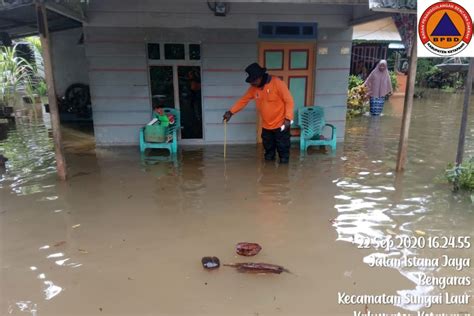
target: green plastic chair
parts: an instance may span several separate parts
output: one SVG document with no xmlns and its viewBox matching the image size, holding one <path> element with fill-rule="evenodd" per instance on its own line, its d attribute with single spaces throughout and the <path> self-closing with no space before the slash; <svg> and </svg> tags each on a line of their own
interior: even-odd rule
<svg viewBox="0 0 474 316">
<path fill-rule="evenodd" d="M 163 110 L 165 114 L 170 114 L 174 116 L 175 120 L 175 124 L 167 126 L 165 132 L 166 136 L 171 135 L 173 140 L 170 142 L 147 142 L 145 139 L 145 127 L 141 127 L 139 136 L 140 140 L 140 150 L 143 155 L 146 149 L 148 148 L 163 149 L 167 149 L 170 153 L 170 155 L 176 155 L 177 153 L 178 146 L 177 142 L 178 138 L 178 133 L 180 129 L 180 111 L 176 109 L 172 108 L 164 108 Z"/>
<path fill-rule="evenodd" d="M 300 138 L 300 150 L 306 152 L 309 146 L 330 146 L 332 151 L 335 152 L 337 143 L 336 128 L 334 125 L 325 123 L 324 110 L 321 106 L 313 106 L 302 108 L 298 111 L 298 120 L 301 131 Z M 332 128 L 331 139 L 325 139 L 323 136 L 324 127 L 329 127 Z"/>
</svg>

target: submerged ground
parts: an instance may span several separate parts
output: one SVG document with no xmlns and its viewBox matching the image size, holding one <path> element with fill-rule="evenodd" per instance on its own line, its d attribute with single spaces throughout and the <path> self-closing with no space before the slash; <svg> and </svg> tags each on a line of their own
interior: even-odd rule
<svg viewBox="0 0 474 316">
<path fill-rule="evenodd" d="M 393 98 L 381 118 L 360 117 L 348 122 L 345 143 L 340 145 L 335 156 L 314 151 L 301 158 L 296 147 L 288 167 L 261 162 L 261 149 L 254 146 L 230 146 L 224 162 L 222 147 L 183 148 L 178 161 L 141 161 L 137 148 L 93 149 L 86 134 L 65 130 L 67 157 L 71 178 L 65 183 L 57 182 L 50 136 L 43 123 L 18 122 L 16 127 L 3 132 L 0 148 L 10 159 L 0 179 L 0 315 L 344 315 L 352 315 L 356 312 L 405 312 L 426 311 L 474 314 L 474 298 L 468 304 L 436 305 L 429 310 L 414 302 L 394 305 L 338 305 L 338 294 L 393 295 L 411 293 L 430 295 L 447 292 L 453 295 L 474 293 L 472 286 L 449 286 L 443 290 L 438 286 L 416 285 L 418 271 L 437 277 L 456 275 L 474 277 L 473 267 L 468 267 L 457 273 L 453 268 L 393 268 L 369 266 L 372 256 L 392 258 L 413 257 L 438 258 L 445 254 L 459 258 L 472 258 L 474 246 L 469 249 L 359 249 L 357 242 L 363 238 L 457 236 L 473 236 L 474 208 L 467 196 L 452 193 L 449 186 L 436 180 L 448 162 L 454 161 L 462 99 L 461 95 L 433 94 L 415 102 L 410 134 L 409 159 L 405 175 L 397 177 L 394 172 L 402 109 L 402 97 Z M 234 244 L 240 241 L 253 241 L 263 245 L 262 253 L 250 260 L 283 265 L 293 272 L 279 275 L 255 275 L 241 274 L 226 266 L 212 272 L 202 270 L 200 258 L 207 255 L 218 256 L 223 263 L 249 261 L 235 255 Z M 466 157 L 474 151 L 474 119 L 469 119 Z"/>
</svg>

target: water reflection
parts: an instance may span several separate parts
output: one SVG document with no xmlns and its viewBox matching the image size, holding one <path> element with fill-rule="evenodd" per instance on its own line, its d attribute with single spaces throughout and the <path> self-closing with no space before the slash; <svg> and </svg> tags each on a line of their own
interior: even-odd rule
<svg viewBox="0 0 474 316">
<path fill-rule="evenodd" d="M 437 294 L 437 287 L 416 285 L 420 271 L 432 276 L 451 275 L 452 271 L 446 268 L 395 267 L 376 275 L 386 277 L 383 282 L 372 282 L 373 269 L 366 276 L 361 273 L 375 258 L 435 257 L 446 253 L 452 256 L 473 256 L 466 250 L 411 249 L 394 247 L 364 250 L 357 249 L 364 239 L 453 235 L 472 236 L 474 209 L 470 201 L 461 195 L 453 195 L 448 186 L 434 181 L 447 163 L 453 160 L 461 104 L 451 101 L 451 96 L 439 95 L 415 103 L 409 143 L 409 159 L 406 172 L 401 176 L 394 171 L 401 117 L 388 103 L 385 117 L 360 117 L 347 122 L 346 142 L 339 145 L 337 157 L 315 151 L 300 159 L 298 150 L 293 151 L 290 165 L 267 164 L 261 160 L 261 149 L 254 146 L 229 146 L 225 161 L 221 145 L 199 148 L 182 146 L 177 159 L 149 157 L 141 160 L 137 148 L 99 148 L 96 155 L 69 154 L 68 160 L 75 176 L 66 183 L 56 183 L 54 158 L 49 132 L 43 125 L 22 123 L 9 130 L 6 139 L 0 141 L 0 149 L 10 160 L 0 180 L 1 205 L 2 240 L 8 247 L 2 250 L 2 257 L 8 260 L 8 265 L 21 265 L 21 274 L 1 272 L 7 285 L 28 284 L 21 292 L 5 291 L 9 304 L 2 311 L 37 313 L 37 309 L 70 310 L 71 306 L 63 306 L 61 302 L 74 302 L 76 308 L 91 307 L 81 297 L 82 290 L 91 291 L 91 300 L 107 292 L 119 301 L 124 294 L 118 289 L 131 287 L 137 292 L 138 302 L 129 297 L 125 308 L 140 308 L 143 301 L 154 300 L 167 307 L 170 314 L 187 314 L 181 301 L 187 299 L 194 311 L 200 308 L 195 302 L 203 302 L 210 311 L 217 295 L 223 294 L 227 300 L 234 289 L 233 305 L 222 304 L 221 315 L 230 310 L 239 310 L 243 314 L 250 314 L 245 306 L 262 304 L 274 311 L 273 301 L 267 305 L 249 292 L 268 293 L 282 290 L 276 301 L 286 309 L 307 314 L 314 308 L 309 295 L 325 295 L 320 283 L 342 289 L 347 284 L 333 277 L 339 274 L 363 284 L 364 277 L 374 290 L 390 290 L 401 295 L 414 294 Z M 231 273 L 219 273 L 205 279 L 194 259 L 209 254 L 223 255 L 228 262 L 233 261 L 232 245 L 247 238 L 265 242 L 262 259 L 290 265 L 305 278 L 256 279 Z M 467 137 L 466 156 L 474 152 L 473 131 Z M 198 287 L 211 280 L 220 286 L 207 292 Z M 334 307 L 332 291 L 319 308 Z M 419 310 L 420 304 L 399 305 L 405 310 Z M 156 288 L 156 282 L 176 285 L 170 288 Z M 472 293 L 472 289 L 461 287 L 449 291 Z M 407 283 L 394 283 L 394 274 Z M 472 269 L 465 269 L 462 274 L 474 276 Z M 75 287 L 78 278 L 82 281 L 81 288 Z M 60 249 L 61 240 L 68 242 Z M 80 223 L 81 229 L 71 228 Z M 109 282 L 102 282 L 103 274 Z M 281 304 L 280 296 L 287 296 Z"/>
<path fill-rule="evenodd" d="M 409 142 L 409 160 L 406 171 L 403 175 L 395 175 L 389 170 L 393 170 L 398 140 L 397 133 L 401 121 L 391 113 L 379 118 L 360 118 L 349 121 L 346 138 L 344 170 L 345 178 L 336 180 L 336 184 L 340 191 L 336 196 L 337 202 L 335 206 L 339 214 L 334 222 L 338 235 L 338 239 L 361 245 L 364 241 L 391 238 L 395 236 L 402 238 L 440 236 L 472 236 L 472 226 L 474 222 L 473 206 L 468 200 L 460 201 L 455 199 L 448 186 L 436 183 L 436 178 L 453 158 L 458 128 L 458 118 L 461 103 L 454 102 L 451 96 L 442 94 L 416 101 L 414 109 Z M 398 291 L 399 295 L 435 295 L 441 291 L 438 287 L 419 285 L 419 275 L 420 271 L 430 276 L 452 275 L 453 269 L 447 268 L 411 268 L 403 267 L 394 267 L 404 276 L 415 283 L 412 288 Z M 374 257 L 428 257 L 438 257 L 450 250 L 430 249 L 426 247 L 421 249 L 392 247 L 384 252 L 375 252 L 363 259 L 368 264 Z M 406 303 L 399 306 L 405 309 L 415 311 L 425 307 L 421 304 Z M 474 151 L 473 132 L 467 136 L 466 148 L 468 153 Z M 459 256 L 469 256 L 469 250 L 452 250 Z M 469 276 L 474 276 L 473 269 L 468 269 L 463 272 Z M 452 290 L 463 293 L 467 288 Z M 474 123 L 472 115 L 469 123 Z M 368 126 L 367 131 L 360 126 Z"/>
<path fill-rule="evenodd" d="M 18 195 L 26 195 L 43 192 L 48 189 L 43 186 L 43 180 L 53 177 L 56 173 L 54 161 L 54 157 L 53 144 L 47 129 L 41 123 L 22 123 L 20 122 L 15 125 L 9 126 L 7 136 L 4 140 L 0 140 L 0 151 L 5 157 L 9 158 L 6 171 L 0 176 L 0 188 L 7 186 Z"/>
<path fill-rule="evenodd" d="M 37 304 L 35 304 L 30 301 L 20 301 L 16 303 L 17 308 L 22 312 L 27 312 L 31 314 L 32 316 L 36 316 L 37 314 L 38 309 L 37 308 Z M 9 312 L 9 314 L 12 314 L 14 310 L 13 309 L 10 305 Z"/>
<path fill-rule="evenodd" d="M 257 192 L 262 202 L 270 204 L 275 203 L 279 205 L 289 205 L 291 202 L 290 188 L 289 169 L 289 165 L 279 165 L 277 166 L 273 163 L 262 163 L 258 171 L 259 175 L 258 181 Z M 267 209 L 271 210 L 271 204 Z"/>
<path fill-rule="evenodd" d="M 62 292 L 62 288 L 56 285 L 51 281 L 44 281 L 45 287 L 44 292 L 45 296 L 45 300 L 50 300 Z"/>
</svg>

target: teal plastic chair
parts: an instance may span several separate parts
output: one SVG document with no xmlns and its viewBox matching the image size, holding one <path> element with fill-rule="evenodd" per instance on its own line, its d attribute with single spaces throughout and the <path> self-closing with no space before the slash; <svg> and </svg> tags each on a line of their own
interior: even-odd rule
<svg viewBox="0 0 474 316">
<path fill-rule="evenodd" d="M 336 128 L 334 125 L 325 123 L 324 110 L 321 106 L 313 106 L 302 108 L 298 111 L 298 122 L 301 130 L 300 139 L 300 150 L 305 152 L 309 146 L 330 146 L 332 151 L 335 152 L 337 143 Z M 327 139 L 323 138 L 323 132 L 325 127 L 330 127 L 332 130 L 331 139 Z"/>
<path fill-rule="evenodd" d="M 152 142 L 145 142 L 145 129 L 143 126 L 140 130 L 140 136 L 139 134 L 140 142 L 140 150 L 143 155 L 147 148 L 162 149 L 167 149 L 170 153 L 171 156 L 177 154 L 178 145 L 177 143 L 178 137 L 178 133 L 181 127 L 180 122 L 180 111 L 176 109 L 172 108 L 164 108 L 164 113 L 173 115 L 175 119 L 175 124 L 168 126 L 166 131 L 166 135 L 172 135 L 172 142 L 164 142 L 160 143 Z"/>
</svg>

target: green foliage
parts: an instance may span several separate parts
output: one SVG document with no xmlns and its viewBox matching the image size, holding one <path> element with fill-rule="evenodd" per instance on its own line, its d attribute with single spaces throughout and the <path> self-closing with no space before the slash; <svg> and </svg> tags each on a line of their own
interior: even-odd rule
<svg viewBox="0 0 474 316">
<path fill-rule="evenodd" d="M 436 59 L 426 58 L 418 58 L 417 62 L 417 66 L 416 83 L 421 86 L 426 82 L 426 73 L 435 65 L 434 60 Z"/>
<path fill-rule="evenodd" d="M 350 89 L 348 93 L 347 106 L 347 112 L 346 114 L 347 118 L 350 118 L 364 114 L 368 109 L 368 105 L 369 97 L 367 87 L 363 85 L 359 85 Z"/>
<path fill-rule="evenodd" d="M 460 79 L 457 79 L 454 84 L 454 88 L 457 89 L 462 89 L 464 86 L 464 80 Z"/>
<path fill-rule="evenodd" d="M 397 75 L 394 71 L 390 71 L 389 73 L 392 87 L 392 89 L 394 92 L 398 90 L 398 80 Z"/>
<path fill-rule="evenodd" d="M 474 192 L 474 158 L 472 158 L 468 161 L 464 162 L 460 165 L 456 167 L 452 164 L 449 164 L 445 172 L 445 177 L 449 182 L 453 184 L 455 191 L 460 190 L 464 190 L 470 192 Z"/>
<path fill-rule="evenodd" d="M 442 62 L 442 60 L 438 58 L 419 58 L 417 61 L 417 68 L 416 83 L 418 87 L 441 89 L 448 91 L 454 91 L 457 89 L 461 89 L 464 85 L 464 78 L 457 73 L 450 73 L 444 72 L 436 66 L 438 64 Z"/>
<path fill-rule="evenodd" d="M 44 80 L 40 80 L 42 81 L 39 81 L 35 88 L 35 94 L 39 95 L 40 96 L 47 96 L 47 85 L 45 81 Z"/>
<path fill-rule="evenodd" d="M 40 53 L 42 54 L 43 52 L 40 39 L 38 36 L 29 36 L 31 37 L 26 37 L 22 39 L 23 41 L 28 42 Z"/>
<path fill-rule="evenodd" d="M 349 77 L 348 89 L 350 90 L 355 87 L 362 85 L 364 82 L 359 76 L 351 75 Z"/>
<path fill-rule="evenodd" d="M 14 104 L 16 99 L 23 94 L 29 95 L 30 92 L 33 91 L 31 79 L 35 69 L 23 58 L 16 56 L 16 46 L 12 47 L 0 47 L 0 101 L 7 104 Z"/>
</svg>

